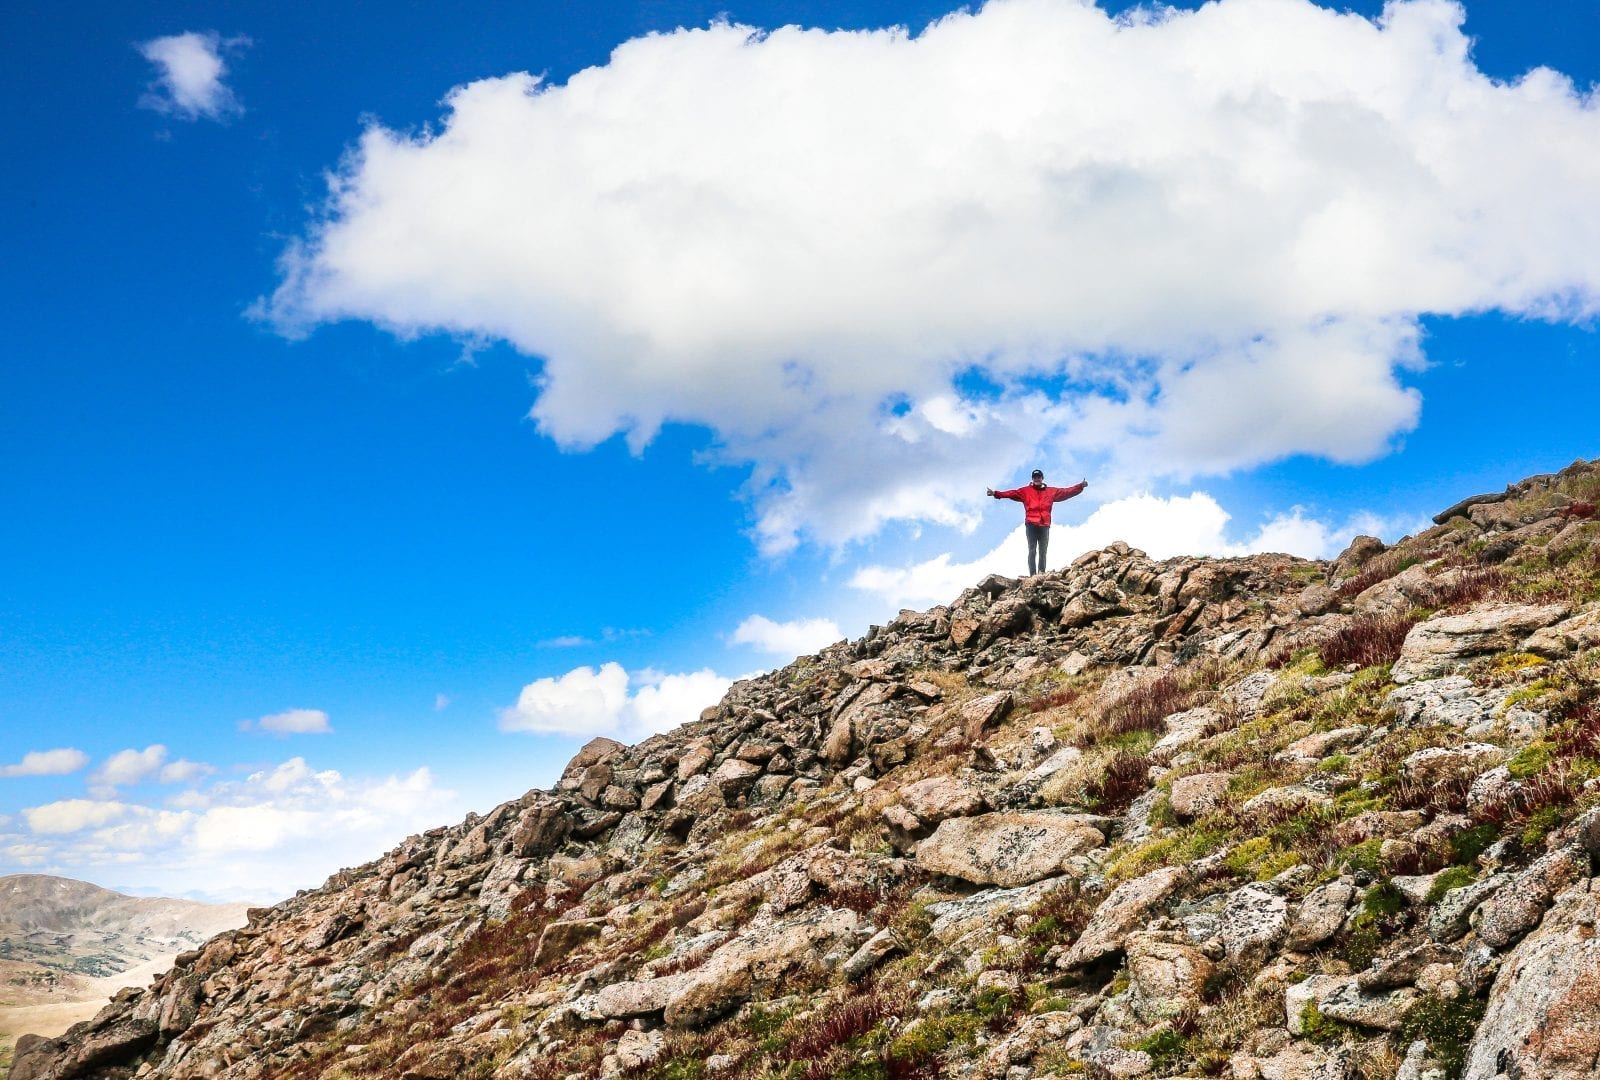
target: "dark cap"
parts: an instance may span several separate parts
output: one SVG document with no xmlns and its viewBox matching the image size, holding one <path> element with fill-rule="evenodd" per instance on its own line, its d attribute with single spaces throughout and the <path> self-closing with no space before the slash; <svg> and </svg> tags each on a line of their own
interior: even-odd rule
<svg viewBox="0 0 1600 1080">
<path fill-rule="evenodd" d="M 1031 475 L 1032 478 L 1038 478 L 1042 479 L 1044 475 L 1041 469 L 1034 469 Z"/>
</svg>

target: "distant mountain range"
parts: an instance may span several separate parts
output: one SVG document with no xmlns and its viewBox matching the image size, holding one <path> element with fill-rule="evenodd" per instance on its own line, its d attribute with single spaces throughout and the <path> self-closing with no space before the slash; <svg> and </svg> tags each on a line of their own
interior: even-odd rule
<svg viewBox="0 0 1600 1080">
<path fill-rule="evenodd" d="M 131 897 L 81 881 L 43 875 L 0 876 L 0 1068 L 5 1065 L 12 1039 L 21 1033 L 57 1034 L 75 1021 L 91 1016 L 123 985 L 140 985 L 169 966 L 175 956 L 198 946 L 217 933 L 244 925 L 247 907 L 241 904 L 217 905 L 177 899 Z"/>
</svg>

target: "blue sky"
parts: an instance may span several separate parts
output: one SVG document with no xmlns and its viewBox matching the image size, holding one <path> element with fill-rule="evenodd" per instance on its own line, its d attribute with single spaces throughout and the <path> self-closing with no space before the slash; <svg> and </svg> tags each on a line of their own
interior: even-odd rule
<svg viewBox="0 0 1600 1080">
<path fill-rule="evenodd" d="M 550 783 L 576 746 L 596 732 L 631 740 L 696 715 L 727 683 L 1023 564 L 1019 508 L 980 497 L 1042 465 L 1054 482 L 1092 485 L 1058 514 L 1053 562 L 1120 537 L 1160 555 L 1272 549 L 1331 556 L 1358 530 L 1398 538 L 1453 499 L 1598 454 L 1600 246 L 1600 10 L 1586 0 L 1315 6 L 1307 0 L 1222 0 L 1201 12 L 1015 0 L 953 14 L 941 3 L 477 4 L 468 20 L 453 5 L 7 5 L 0 14 L 9 167 L 0 171 L 7 318 L 0 367 L 0 872 L 52 872 L 139 890 L 272 900 L 422 829 Z"/>
</svg>

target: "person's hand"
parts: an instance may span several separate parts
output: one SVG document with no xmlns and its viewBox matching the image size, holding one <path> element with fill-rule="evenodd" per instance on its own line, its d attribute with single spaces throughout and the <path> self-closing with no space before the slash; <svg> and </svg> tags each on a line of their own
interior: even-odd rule
<svg viewBox="0 0 1600 1080">
<path fill-rule="evenodd" d="M 986 495 L 990 497 L 994 497 L 994 490 L 991 486 L 990 488 L 986 488 Z"/>
<path fill-rule="evenodd" d="M 1087 488 L 1087 482 L 1086 478 L 1080 481 L 1080 486 Z"/>
</svg>

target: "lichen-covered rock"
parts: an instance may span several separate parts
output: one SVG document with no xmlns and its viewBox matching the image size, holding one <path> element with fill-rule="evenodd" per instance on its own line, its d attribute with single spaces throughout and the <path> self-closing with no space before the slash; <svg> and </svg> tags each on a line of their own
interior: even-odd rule
<svg viewBox="0 0 1600 1080">
<path fill-rule="evenodd" d="M 1087 927 L 1060 962 L 1060 967 L 1069 968 L 1092 963 L 1121 950 L 1127 935 L 1140 926 L 1150 911 L 1167 900 L 1186 881 L 1187 871 L 1180 866 L 1159 869 L 1119 885 L 1096 908 Z"/>
<path fill-rule="evenodd" d="M 1021 886 L 1064 872 L 1072 858 L 1105 844 L 1103 833 L 1068 816 L 1047 812 L 1001 813 L 949 819 L 942 821 L 932 835 L 917 846 L 916 861 L 925 870 L 984 885 Z"/>
<path fill-rule="evenodd" d="M 1284 945 L 1288 950 L 1301 951 L 1313 948 L 1334 936 L 1342 926 L 1358 891 L 1352 883 L 1345 881 L 1335 881 L 1315 889 L 1302 901 L 1288 930 Z"/>
<path fill-rule="evenodd" d="M 1180 818 L 1191 819 L 1205 815 L 1222 804 L 1232 777 L 1231 773 L 1193 773 L 1173 781 L 1169 797 L 1172 810 Z"/>
<path fill-rule="evenodd" d="M 1564 605 L 1495 604 L 1481 607 L 1460 615 L 1438 616 L 1417 624 L 1407 635 L 1399 657 L 1392 669 L 1393 681 L 1402 684 L 1449 674 L 1457 664 L 1473 657 L 1515 649 L 1532 633 L 1558 622 L 1568 613 Z"/>
<path fill-rule="evenodd" d="M 1171 932 L 1136 932 L 1128 935 L 1124 943 L 1127 958 L 1132 1010 L 1143 1022 L 1152 1023 L 1170 1019 L 1182 1012 L 1200 1005 L 1206 983 L 1213 975 L 1216 966 L 1202 952 L 1185 943 L 1182 935 Z"/>
<path fill-rule="evenodd" d="M 1272 885 L 1264 883 L 1252 883 L 1230 893 L 1223 909 L 1220 933 L 1226 956 L 1235 961 L 1263 961 L 1282 937 L 1287 927 L 1287 901 Z"/>
<path fill-rule="evenodd" d="M 1507 1076 L 1531 1080 L 1588 1080 L 1600 1074 L 1600 936 L 1595 935 L 1600 913 L 1593 880 L 1575 884 L 1562 894 L 1542 924 L 1512 951 L 1493 986 L 1486 1011 L 1468 1050 L 1462 1080 L 1487 1080 Z"/>
</svg>

